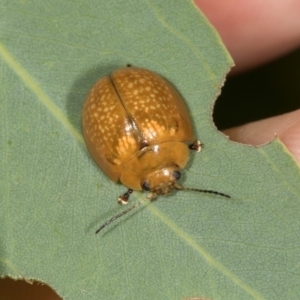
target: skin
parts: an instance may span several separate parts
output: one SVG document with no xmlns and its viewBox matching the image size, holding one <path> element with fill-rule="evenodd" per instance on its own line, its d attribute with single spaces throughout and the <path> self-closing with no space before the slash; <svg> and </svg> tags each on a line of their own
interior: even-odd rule
<svg viewBox="0 0 300 300">
<path fill-rule="evenodd" d="M 300 0 L 294 0 L 279 1 L 267 0 L 263 1 L 259 0 L 229 0 L 225 1 L 209 0 L 195 0 L 195 3 L 201 10 L 215 27 L 218 31 L 235 62 L 236 66 L 231 73 L 238 73 L 258 66 L 271 60 L 287 53 L 299 47 L 300 43 Z M 260 145 L 268 142 L 273 139 L 275 135 L 283 142 L 298 162 L 300 162 L 300 109 L 293 112 L 270 118 L 246 124 L 235 128 L 227 129 L 224 133 L 229 136 L 231 140 L 252 145 Z"/>
</svg>

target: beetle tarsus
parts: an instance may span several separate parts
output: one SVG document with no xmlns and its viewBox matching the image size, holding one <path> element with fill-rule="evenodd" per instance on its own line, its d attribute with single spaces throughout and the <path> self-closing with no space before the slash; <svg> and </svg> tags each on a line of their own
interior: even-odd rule
<svg viewBox="0 0 300 300">
<path fill-rule="evenodd" d="M 203 146 L 204 148 L 204 144 L 203 144 L 198 140 L 194 141 L 190 146 L 189 144 L 189 149 L 192 150 L 197 151 L 195 152 L 200 152 L 202 148 Z"/>
<path fill-rule="evenodd" d="M 128 189 L 128 191 L 122 195 L 118 197 L 118 203 L 124 205 L 126 205 L 128 203 L 130 195 L 131 195 L 133 191 L 132 189 Z"/>
</svg>

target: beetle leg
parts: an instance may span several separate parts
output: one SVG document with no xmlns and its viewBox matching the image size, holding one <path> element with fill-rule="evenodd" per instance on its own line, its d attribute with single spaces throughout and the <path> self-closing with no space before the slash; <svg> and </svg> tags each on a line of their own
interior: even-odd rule
<svg viewBox="0 0 300 300">
<path fill-rule="evenodd" d="M 130 195 L 131 195 L 133 191 L 132 189 L 128 189 L 128 191 L 122 195 L 118 197 L 118 203 L 124 205 L 128 203 Z"/>
<path fill-rule="evenodd" d="M 200 152 L 202 148 L 204 145 L 205 144 L 203 144 L 198 140 L 194 141 L 190 146 L 189 144 L 189 149 L 192 150 L 199 152 Z"/>
</svg>

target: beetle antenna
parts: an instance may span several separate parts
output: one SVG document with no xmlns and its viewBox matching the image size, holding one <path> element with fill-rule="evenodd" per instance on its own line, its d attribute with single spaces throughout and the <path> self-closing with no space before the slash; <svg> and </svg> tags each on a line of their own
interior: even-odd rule
<svg viewBox="0 0 300 300">
<path fill-rule="evenodd" d="M 125 210 L 119 214 L 106 221 L 95 233 L 97 234 L 103 229 L 111 223 L 136 208 L 140 205 L 145 201 L 149 199 L 149 197 L 147 197 L 138 202 L 129 208 Z M 178 190 L 187 190 L 205 193 L 208 193 L 217 195 L 228 198 L 230 198 L 232 197 L 228 195 L 223 193 L 211 190 L 200 189 L 184 187 L 176 183 L 175 188 Z"/>
<path fill-rule="evenodd" d="M 232 197 L 228 195 L 223 193 L 211 190 L 200 189 L 184 187 L 178 184 L 176 184 L 175 187 L 176 189 L 181 190 L 186 190 L 195 191 L 197 192 L 208 193 L 222 196 L 223 197 L 230 198 Z"/>
<path fill-rule="evenodd" d="M 132 210 L 139 206 L 141 204 L 149 198 L 144 198 L 144 199 L 136 203 L 136 204 L 125 210 L 119 214 L 113 217 L 104 223 L 95 233 L 96 234 L 98 233 L 108 225 L 117 219 L 128 213 Z"/>
</svg>

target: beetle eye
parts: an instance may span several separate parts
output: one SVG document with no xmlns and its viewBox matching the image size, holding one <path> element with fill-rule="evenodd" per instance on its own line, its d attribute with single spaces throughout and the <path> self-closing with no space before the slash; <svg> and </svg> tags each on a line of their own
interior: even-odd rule
<svg viewBox="0 0 300 300">
<path fill-rule="evenodd" d="M 144 181 L 146 182 L 143 182 L 142 186 L 143 190 L 148 191 L 150 190 L 150 185 L 148 181 Z"/>
<path fill-rule="evenodd" d="M 178 171 L 174 171 L 173 173 L 173 177 L 177 180 L 179 180 L 181 176 L 181 173 Z"/>
</svg>

